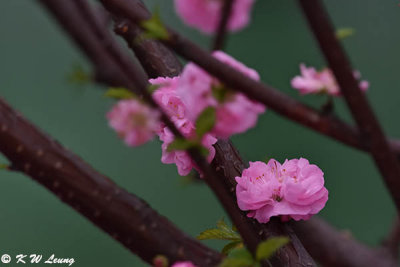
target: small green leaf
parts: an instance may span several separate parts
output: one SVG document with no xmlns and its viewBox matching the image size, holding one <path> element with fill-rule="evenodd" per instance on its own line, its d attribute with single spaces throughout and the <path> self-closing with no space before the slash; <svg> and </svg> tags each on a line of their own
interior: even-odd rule
<svg viewBox="0 0 400 267">
<path fill-rule="evenodd" d="M 5 163 L 0 163 L 0 169 L 7 170 L 10 168 L 10 165 Z"/>
<path fill-rule="evenodd" d="M 148 86 L 148 90 L 151 94 L 153 93 L 158 89 L 160 88 L 160 85 L 156 84 L 151 84 Z"/>
<path fill-rule="evenodd" d="M 351 36 L 355 34 L 355 29 L 353 28 L 340 28 L 336 30 L 336 37 L 341 40 Z"/>
<path fill-rule="evenodd" d="M 134 97 L 134 95 L 132 92 L 125 88 L 109 88 L 105 93 L 104 95 L 107 97 L 111 98 L 120 99 L 129 99 Z"/>
<path fill-rule="evenodd" d="M 212 87 L 212 92 L 213 96 L 219 103 L 223 103 L 229 99 L 230 97 L 234 95 L 234 92 L 225 87 L 223 84 L 219 84 Z"/>
<path fill-rule="evenodd" d="M 167 148 L 167 152 L 171 152 L 175 150 L 186 150 L 190 148 L 192 148 L 196 146 L 196 143 L 191 140 L 184 139 L 180 138 L 175 138 L 175 140 L 171 143 L 169 144 Z"/>
<path fill-rule="evenodd" d="M 219 266 L 220 267 L 245 267 L 252 266 L 256 263 L 255 262 L 252 256 L 248 250 L 244 248 L 239 248 L 232 250 L 232 251 L 228 256 Z"/>
<path fill-rule="evenodd" d="M 162 40 L 166 40 L 169 38 L 169 34 L 162 22 L 158 11 L 156 10 L 157 11 L 153 12 L 153 16 L 148 20 L 142 22 L 141 25 L 144 29 L 145 30 L 144 37 L 146 38 Z"/>
<path fill-rule="evenodd" d="M 236 248 L 240 248 L 244 246 L 243 245 L 242 241 L 233 241 L 229 243 L 224 246 L 221 251 L 224 255 L 228 255 L 231 251 L 232 250 Z"/>
<path fill-rule="evenodd" d="M 81 64 L 75 64 L 72 68 L 71 72 L 68 74 L 67 78 L 69 82 L 74 84 L 83 85 L 88 84 L 92 79 L 90 74 L 85 70 L 84 69 Z"/>
<path fill-rule="evenodd" d="M 201 240 L 212 239 L 226 240 L 235 241 L 241 241 L 241 238 L 239 234 L 233 230 L 225 223 L 223 219 L 222 219 L 217 222 L 217 228 L 209 229 L 204 231 L 197 236 L 197 239 Z"/>
<path fill-rule="evenodd" d="M 262 260 L 267 259 L 271 256 L 280 248 L 289 242 L 289 239 L 286 237 L 272 237 L 258 245 L 256 253 L 256 257 L 257 261 L 261 261 Z"/>
<path fill-rule="evenodd" d="M 196 121 L 196 133 L 199 140 L 208 132 L 212 130 L 215 124 L 216 120 L 216 111 L 214 107 L 207 107 L 199 116 Z"/>
</svg>

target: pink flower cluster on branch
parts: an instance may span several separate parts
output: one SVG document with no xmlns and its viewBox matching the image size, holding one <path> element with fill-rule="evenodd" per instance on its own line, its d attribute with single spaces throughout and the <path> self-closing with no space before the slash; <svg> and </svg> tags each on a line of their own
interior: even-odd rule
<svg viewBox="0 0 400 267">
<path fill-rule="evenodd" d="M 238 205 L 241 210 L 249 211 L 248 216 L 256 219 L 261 223 L 265 223 L 269 221 L 272 216 L 280 216 L 283 221 L 287 221 L 291 218 L 295 220 L 307 220 L 313 215 L 318 213 L 325 205 L 328 199 L 328 192 L 324 185 L 324 181 L 323 172 L 316 165 L 310 164 L 308 160 L 302 158 L 298 159 L 286 160 L 282 165 L 272 158 L 267 164 L 263 162 L 250 162 L 250 167 L 244 170 L 241 177 L 236 177 L 237 184 L 236 191 Z"/>
<path fill-rule="evenodd" d="M 194 122 L 206 107 L 212 107 L 216 108 L 216 123 L 212 132 L 216 137 L 225 139 L 235 134 L 242 133 L 255 126 L 259 115 L 265 112 L 265 106 L 259 103 L 249 99 L 244 94 L 232 90 L 224 86 L 221 82 L 193 63 L 189 63 L 184 69 L 179 82 L 178 91 L 186 105 L 190 107 L 188 111 L 188 117 Z M 255 80 L 259 80 L 259 76 L 256 71 L 247 67 L 221 51 L 216 51 L 212 55 L 224 63 L 240 71 L 249 77 Z"/>
<path fill-rule="evenodd" d="M 192 27 L 196 28 L 205 33 L 210 34 L 216 32 L 221 19 L 221 12 L 224 2 L 223 0 L 175 0 L 175 8 L 177 13 L 186 24 Z M 234 2 L 228 23 L 226 28 L 230 31 L 237 31 L 242 29 L 249 23 L 252 7 L 254 3 L 254 0 L 234 0 Z"/>
<path fill-rule="evenodd" d="M 326 68 L 320 71 L 316 71 L 316 69 L 312 67 L 306 67 L 305 64 L 301 64 L 300 67 L 301 75 L 293 78 L 291 82 L 292 87 L 298 90 L 302 94 L 309 94 L 324 93 L 335 96 L 341 96 L 340 88 L 336 81 L 335 77 L 330 69 Z M 369 87 L 369 82 L 364 80 L 359 82 L 359 86 L 362 91 L 366 91 Z M 361 76 L 359 72 L 355 70 L 354 75 L 356 79 L 360 80 Z"/>
<path fill-rule="evenodd" d="M 168 78 L 158 77 L 160 78 L 148 80 L 151 84 L 160 86 L 153 94 L 154 98 L 170 117 L 177 127 L 185 137 L 190 139 L 195 137 L 195 125 L 188 119 L 187 114 L 188 110 L 186 105 L 182 101 L 177 92 L 179 77 Z M 166 126 L 161 125 L 158 134 L 161 141 L 163 142 L 162 147 L 162 156 L 161 161 L 166 164 L 171 164 L 175 163 L 177 166 L 179 175 L 183 176 L 188 175 L 193 168 L 198 169 L 186 151 L 180 151 L 178 150 L 169 152 L 167 151 L 168 145 L 174 141 L 174 136 Z M 207 161 L 211 162 L 215 155 L 215 150 L 213 146 L 218 140 L 211 134 L 205 134 L 202 138 L 202 145 L 209 150 Z"/>
<path fill-rule="evenodd" d="M 213 145 L 217 142 L 217 138 L 228 138 L 232 135 L 245 132 L 256 125 L 259 114 L 265 112 L 265 106 L 249 99 L 245 95 L 232 90 L 226 87 L 218 80 L 193 63 L 189 63 L 184 69 L 180 77 L 169 78 L 159 77 L 148 81 L 158 87 L 153 94 L 154 99 L 166 113 L 185 138 L 199 143 L 208 150 L 207 161 L 211 162 L 216 154 Z M 157 133 L 162 143 L 162 156 L 161 161 L 166 164 L 176 164 L 180 176 L 188 175 L 193 168 L 198 169 L 186 151 L 182 150 L 168 150 L 169 145 L 176 139 L 166 126 L 159 120 L 157 112 L 135 99 L 121 100 L 107 115 L 110 124 L 125 141 L 127 145 L 132 146 L 140 145 L 148 141 Z M 206 108 L 215 108 L 215 123 L 210 131 L 197 137 L 196 126 L 198 118 Z M 258 73 L 224 53 L 217 50 L 213 55 L 223 62 L 237 69 L 253 79 L 259 80 Z"/>
</svg>

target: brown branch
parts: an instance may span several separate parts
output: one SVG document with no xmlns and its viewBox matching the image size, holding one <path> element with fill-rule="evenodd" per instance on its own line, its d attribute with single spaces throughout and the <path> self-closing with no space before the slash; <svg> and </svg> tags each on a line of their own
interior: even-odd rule
<svg viewBox="0 0 400 267">
<path fill-rule="evenodd" d="M 301 6 L 312 30 L 326 59 L 336 78 L 350 110 L 361 132 L 360 136 L 364 143 L 368 143 L 370 148 L 370 152 L 374 159 L 376 164 L 382 175 L 388 189 L 394 201 L 398 211 L 400 211 L 400 164 L 391 148 L 375 115 L 365 96 L 359 88 L 358 83 L 353 74 L 353 69 L 348 58 L 341 45 L 336 37 L 335 32 L 327 13 L 319 0 L 298 0 Z"/>
<path fill-rule="evenodd" d="M 212 50 L 222 50 L 224 47 L 226 37 L 227 33 L 227 28 L 230 16 L 231 16 L 232 11 L 235 0 L 224 0 L 222 5 L 221 12 L 220 21 L 218 26 L 216 35 L 213 43 Z"/>
<path fill-rule="evenodd" d="M 201 266 L 208 266 L 217 264 L 221 259 L 220 255 L 187 236 L 175 227 L 172 223 L 152 209 L 146 202 L 120 188 L 108 178 L 100 174 L 78 157 L 41 132 L 0 99 L 0 150 L 10 161 L 15 168 L 28 175 L 73 208 L 130 250 L 138 255 L 144 260 L 150 263 L 156 255 L 163 254 L 173 261 L 189 259 Z"/>
<path fill-rule="evenodd" d="M 192 42 L 169 29 L 170 35 L 168 39 L 162 41 L 168 46 L 186 59 L 194 62 L 201 67 L 233 89 L 243 92 L 247 96 L 264 104 L 281 115 L 289 119 L 339 141 L 347 145 L 366 151 L 370 151 L 370 146 L 361 136 L 358 130 L 333 116 L 324 114 L 289 97 L 278 90 L 249 78 L 240 72 L 214 58 L 206 51 L 202 49 Z M 136 0 L 125 1 L 123 0 L 101 0 L 107 9 L 114 13 L 126 18 L 135 23 L 139 23 L 150 18 L 150 15 L 141 2 Z M 395 140 L 390 141 L 392 149 L 400 156 L 400 141 Z"/>
<path fill-rule="evenodd" d="M 181 65 L 179 61 L 171 52 L 167 47 L 160 42 L 143 38 L 142 37 L 143 32 L 141 28 L 125 19 L 115 17 L 115 31 L 124 38 L 126 42 L 133 51 L 150 78 L 163 77 L 171 77 L 179 75 L 181 71 Z"/>
<path fill-rule="evenodd" d="M 296 233 L 306 248 L 315 259 L 327 267 L 374 267 L 378 266 L 383 267 L 393 267 L 398 266 L 396 262 L 386 250 L 378 249 L 373 249 L 366 246 L 353 239 L 348 233 L 341 233 L 325 222 L 317 218 L 313 218 L 308 221 L 300 222 L 293 222 L 292 225 Z"/>
</svg>

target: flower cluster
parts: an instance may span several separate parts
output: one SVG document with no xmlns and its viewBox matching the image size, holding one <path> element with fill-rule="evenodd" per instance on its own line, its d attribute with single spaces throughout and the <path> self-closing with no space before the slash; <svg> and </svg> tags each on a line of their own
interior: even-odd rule
<svg viewBox="0 0 400 267">
<path fill-rule="evenodd" d="M 242 133 L 255 126 L 259 115 L 265 111 L 265 106 L 249 99 L 243 94 L 234 91 L 225 87 L 222 83 L 193 63 L 189 63 L 184 69 L 179 82 L 178 91 L 181 96 L 184 103 L 190 107 L 187 116 L 194 122 L 206 107 L 212 107 L 216 108 L 216 123 L 212 132 L 217 138 L 228 138 L 232 135 Z M 256 71 L 247 67 L 221 51 L 216 51 L 212 55 L 224 63 L 236 69 L 254 80 L 259 80 L 259 76 Z"/>
<path fill-rule="evenodd" d="M 238 205 L 241 210 L 249 211 L 248 216 L 256 219 L 261 223 L 265 223 L 269 221 L 272 216 L 280 216 L 283 221 L 289 220 L 291 218 L 295 220 L 305 220 L 317 213 L 324 207 L 328 197 L 328 192 L 324 185 L 324 181 L 323 172 L 316 165 L 310 164 L 308 160 L 302 158 L 298 159 L 286 160 L 282 165 L 272 158 L 267 164 L 263 162 L 250 162 L 250 167 L 244 170 L 241 177 L 236 177 L 237 184 L 236 191 Z"/>
<path fill-rule="evenodd" d="M 297 76 L 292 79 L 291 83 L 292 87 L 298 90 L 302 94 L 307 94 L 324 93 L 335 96 L 340 96 L 340 88 L 331 70 L 326 68 L 319 72 L 315 70 L 315 68 L 310 67 L 308 68 L 303 64 L 300 65 L 301 76 Z M 359 82 L 359 86 L 362 91 L 366 91 L 369 86 L 369 82 L 364 80 Z M 357 70 L 354 73 L 355 78 L 359 80 L 361 75 Z"/>
<path fill-rule="evenodd" d="M 217 138 L 228 138 L 232 135 L 244 132 L 255 126 L 259 115 L 265 111 L 264 106 L 247 98 L 244 94 L 236 92 L 226 87 L 218 80 L 193 63 L 189 63 L 184 69 L 181 77 L 167 78 L 162 77 L 148 80 L 151 84 L 157 87 L 153 94 L 154 99 L 166 113 L 185 138 L 202 145 L 208 150 L 207 160 L 211 162 L 215 155 L 213 144 L 217 143 Z M 177 164 L 178 173 L 183 176 L 188 175 L 193 168 L 197 169 L 187 152 L 183 150 L 168 151 L 168 147 L 175 140 L 174 136 L 170 131 L 159 119 L 158 113 L 135 99 L 121 100 L 107 115 L 110 124 L 126 142 L 129 146 L 136 146 L 144 143 L 152 138 L 156 133 L 162 142 L 162 156 L 161 161 L 166 164 Z M 254 70 L 249 68 L 222 52 L 216 51 L 213 55 L 223 62 L 240 71 L 252 79 L 259 80 L 259 74 Z M 202 113 L 208 108 L 212 108 L 215 118 L 215 122 L 200 135 L 196 130 L 196 126 Z"/>
<path fill-rule="evenodd" d="M 202 31 L 202 32 L 210 34 L 216 32 L 221 19 L 221 11 L 224 1 L 218 0 L 175 0 L 175 8 L 177 13 L 185 23 Z M 254 1 L 255 0 L 235 0 L 232 9 L 229 20 L 228 19 L 227 29 L 231 31 L 237 31 L 245 27 L 250 22 L 250 15 Z"/>
<path fill-rule="evenodd" d="M 159 124 L 159 113 L 136 99 L 120 100 L 107 114 L 107 117 L 109 121 L 109 125 L 115 130 L 128 146 L 138 146 L 150 141 L 158 130 Z"/>
<path fill-rule="evenodd" d="M 158 77 L 160 78 L 148 80 L 151 84 L 160 86 L 154 93 L 153 96 L 156 101 L 169 116 L 176 126 L 186 138 L 195 138 L 195 126 L 192 121 L 189 120 L 187 116 L 188 109 L 181 99 L 177 92 L 177 87 L 179 79 L 178 77 L 172 78 L 166 78 Z M 174 136 L 167 127 L 161 124 L 158 134 L 161 141 L 163 142 L 162 147 L 162 156 L 161 161 L 165 164 L 176 164 L 179 175 L 184 176 L 189 174 L 192 168 L 196 168 L 196 166 L 186 151 L 174 151 L 168 152 L 167 149 L 170 144 L 174 141 Z M 208 154 L 207 159 L 210 163 L 215 155 L 215 150 L 212 145 L 218 141 L 212 134 L 205 134 L 201 141 L 203 146 L 208 149 L 209 153 Z"/>
</svg>

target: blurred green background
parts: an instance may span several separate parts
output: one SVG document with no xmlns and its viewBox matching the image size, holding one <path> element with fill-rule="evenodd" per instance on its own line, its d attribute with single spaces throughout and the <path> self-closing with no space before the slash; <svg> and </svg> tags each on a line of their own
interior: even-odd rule
<svg viewBox="0 0 400 267">
<path fill-rule="evenodd" d="M 90 67 L 85 58 L 42 8 L 34 0 L 1 0 L 0 8 L 0 95 L 34 123 L 126 189 L 148 201 L 151 206 L 170 219 L 186 232 L 194 236 L 206 228 L 213 226 L 224 213 L 214 196 L 205 185 L 183 185 L 174 166 L 160 164 L 160 143 L 156 141 L 135 149 L 127 148 L 108 127 L 104 116 L 114 102 L 103 97 L 104 88 L 94 85 L 81 86 L 69 83 L 66 78 L 76 64 L 81 64 L 90 71 Z M 245 159 L 254 161 L 272 157 L 282 160 L 286 158 L 305 157 L 322 168 L 325 173 L 326 185 L 330 192 L 330 199 L 321 215 L 337 227 L 350 230 L 355 237 L 371 245 L 377 245 L 390 227 L 395 214 L 394 207 L 370 157 L 286 120 L 269 110 L 261 117 L 257 128 L 232 139 Z M 75 266 L 142 266 L 144 263 L 29 178 L 19 174 L 0 171 L 0 254 L 7 253 L 11 255 L 36 253 L 61 257 L 75 257 Z M 400 138 L 400 127 L 396 115 L 400 106 L 399 54 L 400 40 L 400 8 L 396 0 L 385 1 L 369 0 L 337 0 L 325 2 L 337 27 L 354 27 L 357 33 L 343 42 L 355 66 L 371 84 L 368 96 L 388 135 Z M 325 65 L 295 1 L 258 0 L 255 5 L 252 24 L 243 31 L 230 37 L 227 49 L 230 54 L 259 71 L 263 81 L 294 97 L 317 107 L 324 103 L 325 98 L 315 96 L 301 97 L 290 87 L 289 80 L 299 72 L 298 66 L 301 61 L 320 68 Z M 210 47 L 209 38 L 183 25 L 174 13 L 171 0 L 145 1 L 151 9 L 155 4 L 162 7 L 162 16 L 166 22 L 205 47 Z M 337 98 L 335 104 L 338 114 L 347 121 L 351 120 L 342 100 Z M 222 243 L 208 242 L 214 248 L 220 248 Z"/>
</svg>

